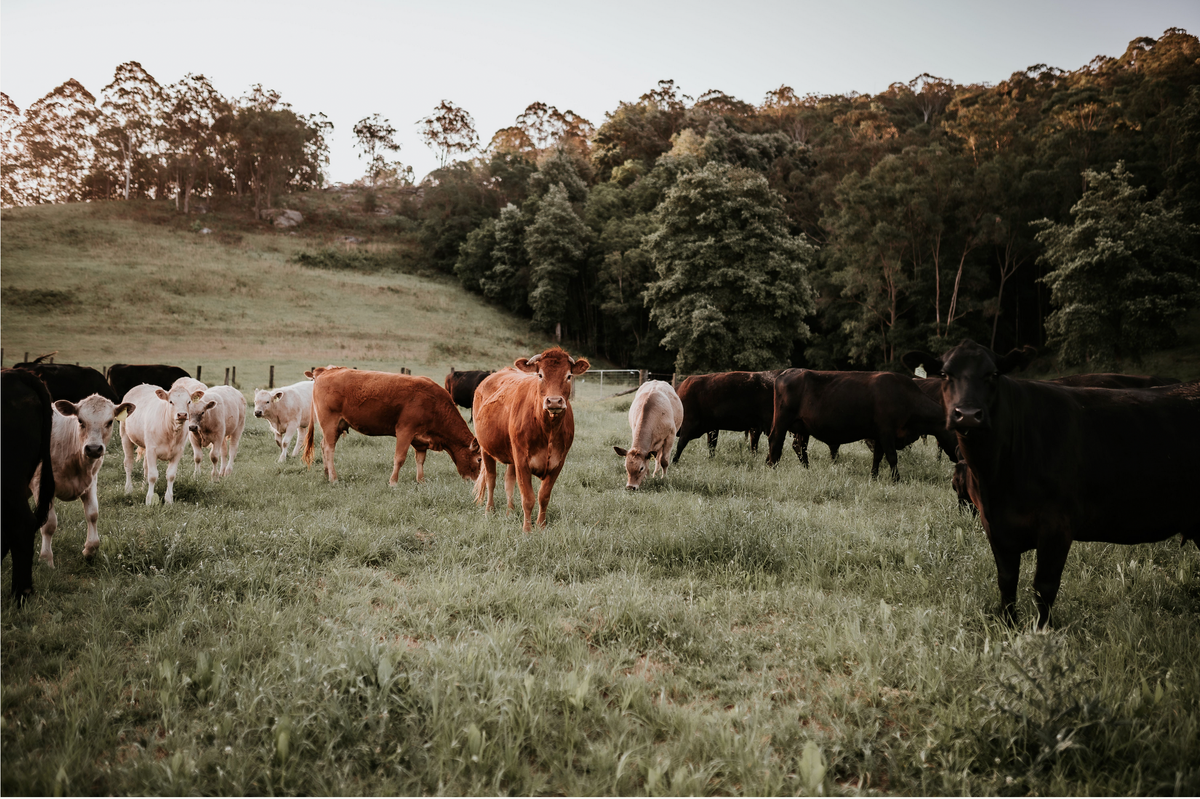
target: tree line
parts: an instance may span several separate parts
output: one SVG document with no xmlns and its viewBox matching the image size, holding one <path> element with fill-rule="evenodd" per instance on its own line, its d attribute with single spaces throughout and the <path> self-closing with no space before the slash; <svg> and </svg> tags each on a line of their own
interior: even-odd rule
<svg viewBox="0 0 1200 799">
<path fill-rule="evenodd" d="M 441 166 L 422 180 L 422 200 L 401 210 L 426 268 L 455 275 L 465 288 L 580 347 L 622 364 L 685 372 L 801 365 L 823 368 L 887 368 L 907 349 L 940 349 L 969 336 L 1000 350 L 1025 344 L 1054 347 L 1064 361 L 1105 366 L 1175 342 L 1178 325 L 1200 297 L 1200 43 L 1185 31 L 1171 28 L 1158 38 L 1135 38 L 1120 57 L 1101 56 L 1072 72 L 1037 64 L 995 85 L 962 85 L 926 73 L 875 95 L 800 95 L 783 85 L 755 105 L 715 90 L 690 98 L 668 80 L 612 110 L 601 125 L 536 101 L 481 148 L 469 114 L 446 100 L 420 125 Z M 235 191 L 259 185 L 232 148 L 219 158 L 157 140 L 153 167 L 129 176 L 118 126 L 94 124 L 89 147 L 109 153 L 68 192 L 35 166 L 63 156 L 34 137 L 23 141 L 28 170 L 48 182 L 38 201 L 120 196 L 121 180 L 178 197 L 189 174 L 195 191 Z M 396 149 L 390 124 L 376 115 L 354 127 L 373 185 L 382 177 L 408 183 L 412 172 L 384 155 Z M 275 189 L 319 186 L 319 167 L 278 172 Z M 320 167 L 322 121 L 295 117 L 315 138 L 302 150 Z M 257 105 L 234 104 L 229 131 L 239 112 Z M 23 125 L 48 113 L 27 111 Z M 13 202 L 5 169 L 5 204 Z M 12 141 L 5 129 L 5 164 Z"/>
</svg>

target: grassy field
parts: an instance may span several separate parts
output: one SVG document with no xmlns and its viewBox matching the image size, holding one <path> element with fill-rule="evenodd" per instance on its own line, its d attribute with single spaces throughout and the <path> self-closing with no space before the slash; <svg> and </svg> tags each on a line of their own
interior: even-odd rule
<svg viewBox="0 0 1200 799">
<path fill-rule="evenodd" d="M 670 475 L 631 495 L 612 445 L 628 445 L 628 398 L 591 382 L 576 401 L 577 436 L 543 530 L 523 535 L 519 515 L 485 515 L 445 454 L 431 453 L 421 486 L 410 463 L 389 490 L 392 440 L 351 435 L 338 446 L 339 484 L 292 459 L 280 466 L 266 423 L 251 418 L 232 476 L 217 484 L 182 469 L 174 506 L 144 506 L 144 486 L 126 497 L 118 443 L 100 475 L 100 554 L 85 562 L 81 506 L 60 504 L 55 571 L 35 565 L 35 599 L 19 610 L 9 599 L 11 567 L 2 570 L 0 784 L 5 794 L 1066 794 L 1195 794 L 1200 792 L 1200 551 L 1174 541 L 1135 547 L 1081 544 L 1070 553 L 1052 633 L 1032 633 L 1031 554 L 1024 559 L 1020 628 L 998 623 L 994 564 L 977 520 L 959 510 L 931 441 L 900 453 L 901 482 L 871 481 L 866 447 L 846 446 L 837 464 L 816 444 L 807 472 L 790 455 L 774 470 L 727 433 L 713 459 L 694 441 Z M 404 274 L 358 275 L 299 268 L 288 257 L 311 242 L 272 233 L 225 234 L 227 243 L 98 208 L 5 211 L 2 227 L 5 353 L 60 349 L 60 361 L 160 360 L 221 365 L 220 340 L 242 377 L 271 363 L 349 362 L 443 376 L 448 366 L 494 366 L 545 344 L 449 284 Z M 101 320 L 78 301 L 20 305 L 9 298 L 49 272 L 63 292 L 104 291 L 111 300 Z M 224 287 L 173 295 L 175 272 Z M 442 312 L 403 305 L 389 287 L 410 291 Z"/>
</svg>

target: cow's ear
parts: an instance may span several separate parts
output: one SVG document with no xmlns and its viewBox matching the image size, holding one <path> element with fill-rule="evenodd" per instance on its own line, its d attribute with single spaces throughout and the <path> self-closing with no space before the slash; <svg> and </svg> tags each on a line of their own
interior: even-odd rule
<svg viewBox="0 0 1200 799">
<path fill-rule="evenodd" d="M 1014 349 L 1002 357 L 996 359 L 997 372 L 1000 374 L 1006 374 L 1012 371 L 1023 369 L 1029 364 L 1036 355 L 1037 351 L 1033 346 L 1027 345 L 1020 349 Z"/>
<path fill-rule="evenodd" d="M 901 360 L 904 365 L 911 370 L 915 371 L 918 366 L 923 367 L 928 375 L 937 375 L 942 373 L 943 364 L 942 359 L 922 351 L 910 351 L 903 355 Z"/>
<path fill-rule="evenodd" d="M 304 372 L 304 376 L 307 378 L 312 379 L 315 377 L 314 372 L 316 370 L 308 370 Z"/>
<path fill-rule="evenodd" d="M 210 410 L 216 406 L 215 400 L 210 400 L 204 407 L 205 411 Z"/>
<path fill-rule="evenodd" d="M 193 392 L 190 398 L 191 401 L 198 401 L 204 395 L 204 391 L 199 390 L 194 392 Z"/>
<path fill-rule="evenodd" d="M 169 401 L 169 395 L 164 389 L 158 388 L 155 393 L 157 397 L 165 401 Z"/>
<path fill-rule="evenodd" d="M 571 368 L 571 374 L 577 376 L 584 374 L 590 368 L 590 364 L 586 358 L 578 358 Z"/>
<path fill-rule="evenodd" d="M 628 452 L 629 451 L 617 446 L 612 447 L 616 453 L 623 458 L 627 456 Z"/>
<path fill-rule="evenodd" d="M 272 398 L 273 400 L 277 400 L 281 398 L 283 395 L 282 391 L 279 391 L 274 394 Z"/>
<path fill-rule="evenodd" d="M 114 408 L 114 421 L 122 421 L 137 408 L 133 403 L 126 402 L 119 405 Z"/>
<path fill-rule="evenodd" d="M 535 372 L 537 368 L 536 365 L 531 365 L 528 358 L 521 358 L 514 361 L 514 365 L 519 371 L 530 373 Z"/>
<path fill-rule="evenodd" d="M 658 455 L 658 451 L 652 451 L 648 453 L 646 457 L 648 461 L 652 461 L 656 459 Z"/>
<path fill-rule="evenodd" d="M 73 416 L 77 414 L 77 406 L 66 400 L 58 400 L 53 403 L 54 408 L 61 414 L 65 416 Z"/>
</svg>

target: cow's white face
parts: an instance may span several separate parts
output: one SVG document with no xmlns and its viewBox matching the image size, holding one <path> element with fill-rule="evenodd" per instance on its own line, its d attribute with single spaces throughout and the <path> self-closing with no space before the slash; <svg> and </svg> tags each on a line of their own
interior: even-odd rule
<svg viewBox="0 0 1200 799">
<path fill-rule="evenodd" d="M 125 418 L 136 407 L 131 403 L 124 403 L 114 406 L 110 399 L 94 394 L 75 404 L 63 399 L 54 403 L 55 410 L 64 416 L 74 417 L 79 427 L 80 455 L 88 460 L 97 460 L 105 455 L 107 445 L 111 435 L 114 422 Z"/>
<path fill-rule="evenodd" d="M 642 481 L 648 474 L 652 464 L 657 456 L 658 452 L 647 452 L 636 448 L 629 450 L 614 446 L 616 453 L 624 458 L 627 472 L 627 490 L 638 490 Z"/>
<path fill-rule="evenodd" d="M 282 392 L 261 389 L 255 390 L 254 403 L 254 416 L 258 418 L 262 418 L 268 410 L 272 404 L 282 396 Z"/>
<path fill-rule="evenodd" d="M 216 401 L 206 398 L 204 392 L 196 392 L 188 406 L 187 417 L 187 425 L 189 432 L 196 433 L 200 433 L 203 423 L 205 414 L 216 406 Z"/>
<path fill-rule="evenodd" d="M 192 392 L 183 386 L 175 385 L 167 393 L 167 401 L 171 404 L 174 415 L 174 420 L 176 425 L 181 425 L 185 424 L 188 418 L 188 407 L 192 399 Z M 159 391 L 160 397 L 163 392 Z"/>
</svg>

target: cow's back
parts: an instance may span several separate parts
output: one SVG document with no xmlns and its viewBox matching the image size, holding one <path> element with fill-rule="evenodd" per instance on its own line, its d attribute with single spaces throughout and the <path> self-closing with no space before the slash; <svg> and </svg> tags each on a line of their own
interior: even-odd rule
<svg viewBox="0 0 1200 799">
<path fill-rule="evenodd" d="M 514 462 L 513 437 L 528 426 L 521 421 L 534 418 L 539 411 L 536 389 L 537 377 L 510 367 L 495 372 L 480 382 L 473 395 L 472 413 L 475 421 L 475 433 L 481 449 L 500 462 L 510 464 Z"/>
<path fill-rule="evenodd" d="M 683 382 L 678 391 L 685 420 L 697 422 L 701 429 L 743 430 L 753 428 L 766 429 L 770 427 L 773 410 L 773 373 L 749 372 L 729 372 L 716 374 L 691 376 Z"/>
<path fill-rule="evenodd" d="M 180 367 L 163 364 L 113 364 L 108 371 L 107 379 L 116 397 L 122 397 L 133 387 L 144 383 L 157 386 L 167 391 L 177 379 L 191 377 L 190 373 Z"/>
</svg>

